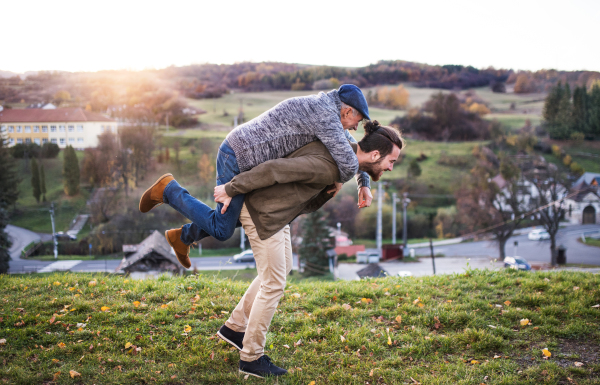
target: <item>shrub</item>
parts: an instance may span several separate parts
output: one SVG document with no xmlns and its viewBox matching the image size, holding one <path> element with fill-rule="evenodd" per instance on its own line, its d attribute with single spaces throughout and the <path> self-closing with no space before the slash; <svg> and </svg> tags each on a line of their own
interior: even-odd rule
<svg viewBox="0 0 600 385">
<path fill-rule="evenodd" d="M 560 158 L 562 154 L 562 152 L 561 148 L 557 145 L 552 145 L 552 154 L 555 156 Z"/>
<path fill-rule="evenodd" d="M 565 166 L 569 166 L 572 162 L 572 158 L 569 154 L 565 155 L 563 159 L 563 163 Z"/>
<path fill-rule="evenodd" d="M 570 169 L 573 174 L 577 176 L 581 176 L 584 172 L 584 171 L 583 167 L 576 162 L 572 162 L 570 165 Z"/>
</svg>

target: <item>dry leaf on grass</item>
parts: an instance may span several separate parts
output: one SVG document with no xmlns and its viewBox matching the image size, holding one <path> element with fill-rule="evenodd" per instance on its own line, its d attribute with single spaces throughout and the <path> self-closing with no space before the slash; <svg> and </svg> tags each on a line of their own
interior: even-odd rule
<svg viewBox="0 0 600 385">
<path fill-rule="evenodd" d="M 528 319 L 521 319 L 520 321 L 520 325 L 523 326 L 525 326 L 529 324 L 530 320 Z"/>
<path fill-rule="evenodd" d="M 398 315 L 395 319 L 398 324 L 400 324 L 402 320 L 402 316 L 400 315 Z"/>
<path fill-rule="evenodd" d="M 69 373 L 72 378 L 78 377 L 82 375 L 76 371 L 72 370 L 70 370 Z"/>
<path fill-rule="evenodd" d="M 597 305 L 593 305 L 592 308 L 600 308 L 600 304 L 595 304 Z"/>
<path fill-rule="evenodd" d="M 312 381 L 307 385 L 315 385 L 316 383 L 316 381 Z"/>
<path fill-rule="evenodd" d="M 136 306 L 136 308 L 140 306 L 138 305 L 142 304 L 138 301 L 134 301 L 133 304 L 135 308 Z"/>
<path fill-rule="evenodd" d="M 129 342 L 128 341 L 125 345 L 125 349 L 127 349 L 131 347 L 133 345 Z"/>
<path fill-rule="evenodd" d="M 368 298 L 362 298 L 361 301 L 365 303 L 371 303 L 373 302 L 372 299 Z"/>
<path fill-rule="evenodd" d="M 184 326 L 184 331 L 187 333 L 191 332 L 192 329 L 191 326 L 187 325 Z"/>
<path fill-rule="evenodd" d="M 580 288 L 576 286 L 574 286 L 573 289 L 575 291 L 579 290 Z"/>
<path fill-rule="evenodd" d="M 551 357 L 552 354 L 551 353 L 547 348 L 543 348 L 545 349 L 542 349 L 542 352 L 545 357 Z"/>
<path fill-rule="evenodd" d="M 95 280 L 93 280 L 89 282 L 88 285 L 88 286 L 92 287 L 97 285 L 97 281 Z"/>
<path fill-rule="evenodd" d="M 282 346 L 288 349 L 290 348 L 289 345 L 285 344 Z"/>
<path fill-rule="evenodd" d="M 476 365 L 474 364 L 479 364 L 479 361 L 475 360 L 473 360 L 472 359 L 471 364 Z"/>
<path fill-rule="evenodd" d="M 347 310 L 351 310 L 352 308 L 352 306 L 346 303 L 342 305 L 343 309 Z"/>
<path fill-rule="evenodd" d="M 65 348 L 67 346 L 62 342 L 60 342 L 56 345 L 61 348 Z"/>
<path fill-rule="evenodd" d="M 341 342 L 345 342 L 346 340 L 346 338 L 342 335 L 340 335 Z"/>
<path fill-rule="evenodd" d="M 508 306 L 512 303 L 511 302 L 507 300 L 507 301 L 504 302 L 505 305 Z"/>
<path fill-rule="evenodd" d="M 53 382 L 56 382 L 59 377 L 61 373 L 60 371 L 55 373 L 54 372 L 53 378 Z"/>
<path fill-rule="evenodd" d="M 292 293 L 292 297 L 299 298 L 302 296 L 298 293 L 294 293 L 293 295 Z"/>
<path fill-rule="evenodd" d="M 101 309 L 102 312 L 105 312 L 109 310 L 110 308 L 106 306 L 102 306 Z"/>
<path fill-rule="evenodd" d="M 574 364 L 576 367 L 580 367 L 584 365 L 582 362 L 574 362 Z"/>
<path fill-rule="evenodd" d="M 295 343 L 294 344 L 295 348 L 296 347 L 301 345 L 302 343 L 301 339 L 300 339 Z"/>
<path fill-rule="evenodd" d="M 2 338 L 4 339 L 0 339 L 0 345 L 5 345 L 7 341 L 5 340 L 7 339 Z"/>
</svg>

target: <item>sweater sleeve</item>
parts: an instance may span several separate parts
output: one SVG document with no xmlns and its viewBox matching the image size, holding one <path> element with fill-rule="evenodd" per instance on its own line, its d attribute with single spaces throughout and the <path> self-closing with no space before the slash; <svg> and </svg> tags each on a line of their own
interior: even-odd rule
<svg viewBox="0 0 600 385">
<path fill-rule="evenodd" d="M 283 158 L 271 160 L 263 163 L 249 170 L 237 175 L 229 182 L 225 184 L 225 190 L 228 196 L 233 197 L 239 194 L 245 194 L 258 189 L 275 185 L 294 182 L 301 183 L 315 183 L 327 185 L 331 184 L 339 178 L 337 170 L 331 161 L 319 156 L 305 156 L 307 157 L 287 158 Z"/>
<path fill-rule="evenodd" d="M 356 175 L 356 180 L 359 187 L 365 187 L 370 188 L 370 180 L 369 176 L 366 172 L 362 171 L 359 170 L 357 174 Z M 357 143 L 356 139 L 350 134 L 349 130 L 344 130 L 344 132 L 348 140 L 352 143 Z"/>
<path fill-rule="evenodd" d="M 318 127 L 315 133 L 317 137 L 327 148 L 337 165 L 339 170 L 340 178 L 339 182 L 344 183 L 350 180 L 358 171 L 358 160 L 350 145 L 338 116 L 332 116 L 328 121 L 324 121 L 317 125 Z"/>
</svg>

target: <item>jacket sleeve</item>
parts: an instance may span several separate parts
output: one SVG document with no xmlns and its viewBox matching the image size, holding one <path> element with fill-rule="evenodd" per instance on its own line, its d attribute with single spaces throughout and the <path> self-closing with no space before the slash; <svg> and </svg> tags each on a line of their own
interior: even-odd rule
<svg viewBox="0 0 600 385">
<path fill-rule="evenodd" d="M 350 145 L 338 116 L 332 117 L 334 118 L 317 125 L 318 127 L 315 133 L 317 137 L 327 148 L 337 165 L 339 170 L 340 178 L 339 182 L 344 183 L 350 180 L 358 171 L 358 160 Z"/>
<path fill-rule="evenodd" d="M 359 170 L 355 178 L 359 187 L 365 187 L 370 188 L 370 179 L 369 175 L 365 172 Z M 349 130 L 344 130 L 344 132 L 348 140 L 352 143 L 357 143 L 356 139 L 350 134 Z"/>
<path fill-rule="evenodd" d="M 226 193 L 231 197 L 241 194 L 245 194 L 258 189 L 279 184 L 295 182 L 308 184 L 313 183 L 328 185 L 339 179 L 339 173 L 333 164 L 325 158 L 320 156 L 305 156 L 294 158 L 283 158 L 271 160 L 263 163 L 249 170 L 237 175 L 229 182 L 225 186 Z"/>
</svg>

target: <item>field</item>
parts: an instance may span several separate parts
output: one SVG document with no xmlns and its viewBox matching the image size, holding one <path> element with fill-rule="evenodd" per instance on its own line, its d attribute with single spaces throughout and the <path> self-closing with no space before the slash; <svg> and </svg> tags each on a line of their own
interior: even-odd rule
<svg viewBox="0 0 600 385">
<path fill-rule="evenodd" d="M 51 201 L 55 203 L 55 222 L 56 232 L 68 230 L 72 220 L 84 209 L 89 193 L 85 189 L 81 189 L 80 193 L 73 197 L 69 197 L 64 194 L 62 172 L 64 151 L 61 151 L 56 159 L 42 159 L 41 162 L 44 166 L 47 192 L 46 196 L 47 202 L 37 203 L 32 194 L 30 163 L 22 159 L 17 160 L 22 179 L 19 185 L 20 195 L 16 206 L 18 211 L 10 219 L 11 224 L 37 232 L 52 233 L 52 228 L 49 210 Z M 77 154 L 80 161 L 83 157 L 83 152 L 78 151 Z"/>
<path fill-rule="evenodd" d="M 201 122 L 212 127 L 219 126 L 226 131 L 233 126 L 233 116 L 238 114 L 242 106 L 246 120 L 250 120 L 287 98 L 313 94 L 318 91 L 275 91 L 271 92 L 237 93 L 227 94 L 217 99 L 187 100 L 189 104 L 207 111 L 207 113 L 198 116 Z M 526 120 L 530 119 L 533 125 L 539 124 L 545 94 L 530 94 L 522 95 L 511 93 L 500 94 L 494 93 L 487 87 L 472 89 L 479 97 L 488 102 L 493 113 L 486 117 L 490 119 L 496 119 L 514 129 L 524 126 Z M 427 88 L 418 88 L 405 84 L 405 89 L 410 92 L 409 107 L 421 107 L 434 93 L 441 92 L 447 93 L 447 90 Z M 389 124 L 395 117 L 404 115 L 406 111 L 398 111 L 371 107 L 369 111 L 372 119 L 377 119 L 383 124 Z M 217 136 L 220 131 L 214 131 L 208 130 L 209 135 Z M 365 88 L 363 92 L 367 93 L 374 88 Z M 510 108 L 512 102 L 515 106 L 514 110 Z M 184 130 L 180 134 L 186 135 Z"/>
<path fill-rule="evenodd" d="M 388 278 L 368 281 L 338 282 L 292 282 L 288 284 L 268 333 L 265 352 L 278 364 L 289 370 L 289 374 L 277 380 L 246 379 L 237 373 L 238 352 L 214 336 L 224 322 L 249 283 L 205 275 L 137 281 L 125 277 L 69 273 L 38 276 L 0 276 L 3 305 L 0 309 L 0 382 L 14 384 L 49 383 L 74 384 L 112 383 L 127 384 L 245 384 L 249 383 L 310 384 L 596 384 L 600 381 L 599 276 L 587 273 L 563 272 L 532 273 L 508 271 L 467 270 L 462 274 L 415 278 Z"/>
</svg>

